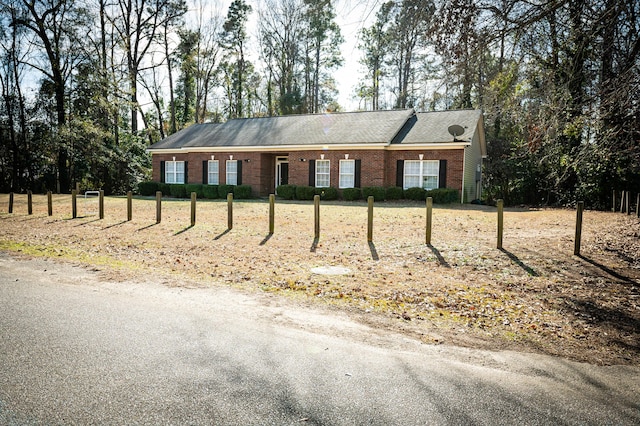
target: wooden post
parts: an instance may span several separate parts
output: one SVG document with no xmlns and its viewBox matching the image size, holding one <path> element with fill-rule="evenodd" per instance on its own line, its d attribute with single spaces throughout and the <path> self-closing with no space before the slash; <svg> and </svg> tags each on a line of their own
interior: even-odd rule
<svg viewBox="0 0 640 426">
<path fill-rule="evenodd" d="M 580 255 L 581 238 L 582 226 L 582 221 L 584 206 L 584 202 L 580 201 L 577 205 L 577 214 L 576 225 L 575 238 L 574 251 L 574 255 Z"/>
<path fill-rule="evenodd" d="M 28 207 L 28 215 L 32 215 L 33 213 L 33 208 L 32 191 L 30 190 L 27 191 Z"/>
<path fill-rule="evenodd" d="M 194 226 L 196 222 L 196 200 L 197 196 L 196 192 L 191 192 L 191 226 Z"/>
<path fill-rule="evenodd" d="M 99 193 L 99 217 L 100 219 L 104 219 L 104 190 L 100 190 Z"/>
<path fill-rule="evenodd" d="M 52 203 L 52 192 L 48 190 L 47 194 L 48 212 L 48 216 L 52 216 L 53 212 Z"/>
<path fill-rule="evenodd" d="M 71 194 L 72 200 L 72 217 L 73 219 L 77 218 L 77 190 L 73 189 Z"/>
<path fill-rule="evenodd" d="M 612 210 L 610 211 L 615 212 L 616 210 L 616 192 L 614 188 L 613 192 L 612 201 Z"/>
<path fill-rule="evenodd" d="M 314 236 L 317 240 L 320 236 L 320 196 L 315 194 L 314 199 Z"/>
<path fill-rule="evenodd" d="M 368 215 L 367 236 L 367 240 L 368 242 L 372 242 L 373 230 L 373 213 L 374 197 L 372 196 L 368 196 Z"/>
<path fill-rule="evenodd" d="M 269 233 L 270 235 L 274 233 L 274 228 L 275 228 L 274 224 L 275 220 L 275 194 L 270 194 L 269 197 Z"/>
<path fill-rule="evenodd" d="M 631 214 L 630 201 L 630 191 L 626 191 L 626 197 L 625 201 L 626 207 L 626 211 L 627 215 L 629 215 Z"/>
<path fill-rule="evenodd" d="M 157 224 L 161 223 L 161 208 L 162 192 L 157 190 L 156 195 L 156 222 Z"/>
<path fill-rule="evenodd" d="M 497 199 L 498 219 L 497 242 L 497 248 L 502 250 L 503 246 L 503 200 L 502 199 L 498 200 Z"/>
<path fill-rule="evenodd" d="M 127 194 L 127 221 L 131 221 L 132 219 L 132 191 L 128 191 Z"/>
<path fill-rule="evenodd" d="M 640 217 L 640 193 L 637 194 L 636 209 L 636 213 L 637 217 Z"/>
<path fill-rule="evenodd" d="M 432 214 L 433 198 L 431 197 L 427 197 L 426 200 L 426 244 L 429 245 L 431 244 L 432 224 Z"/>
<path fill-rule="evenodd" d="M 228 230 L 231 230 L 233 227 L 233 193 L 228 193 L 227 196 L 228 216 Z"/>
<path fill-rule="evenodd" d="M 624 210 L 625 196 L 625 191 L 622 191 L 621 197 L 621 201 L 620 212 L 621 214 Z"/>
<path fill-rule="evenodd" d="M 8 213 L 13 213 L 14 198 L 14 194 L 15 193 L 11 192 L 9 194 L 9 202 Z"/>
</svg>

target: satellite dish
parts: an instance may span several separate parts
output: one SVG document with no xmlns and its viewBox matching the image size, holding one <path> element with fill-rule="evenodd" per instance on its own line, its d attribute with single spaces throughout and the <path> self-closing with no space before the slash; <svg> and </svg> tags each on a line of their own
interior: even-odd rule
<svg viewBox="0 0 640 426">
<path fill-rule="evenodd" d="M 454 137 L 454 141 L 455 141 L 457 137 L 462 135 L 465 131 L 463 127 L 455 124 L 448 127 L 448 132 Z"/>
</svg>

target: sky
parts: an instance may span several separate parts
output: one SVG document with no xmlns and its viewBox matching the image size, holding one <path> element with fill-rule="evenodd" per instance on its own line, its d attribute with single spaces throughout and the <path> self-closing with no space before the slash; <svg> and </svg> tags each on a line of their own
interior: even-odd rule
<svg viewBox="0 0 640 426">
<path fill-rule="evenodd" d="M 364 27 L 370 25 L 375 18 L 375 14 L 378 8 L 379 0 L 343 0 L 336 3 L 336 19 L 341 29 L 345 42 L 341 48 L 344 64 L 335 74 L 339 90 L 339 103 L 346 111 L 350 111 L 358 109 L 358 100 L 351 99 L 355 88 L 361 75 L 362 67 L 359 63 L 361 55 L 357 48 L 359 31 Z"/>
</svg>

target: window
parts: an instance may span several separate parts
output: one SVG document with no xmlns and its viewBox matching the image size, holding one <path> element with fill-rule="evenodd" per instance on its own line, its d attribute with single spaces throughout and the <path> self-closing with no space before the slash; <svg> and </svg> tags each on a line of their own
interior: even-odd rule
<svg viewBox="0 0 640 426">
<path fill-rule="evenodd" d="M 208 178 L 207 180 L 208 184 L 213 185 L 219 185 L 219 161 L 217 160 L 209 160 L 208 163 Z"/>
<path fill-rule="evenodd" d="M 339 173 L 339 188 L 353 188 L 355 185 L 355 160 L 340 160 Z"/>
<path fill-rule="evenodd" d="M 226 185 L 237 185 L 238 175 L 238 160 L 226 160 Z"/>
<path fill-rule="evenodd" d="M 315 187 L 330 187 L 330 160 L 316 160 L 316 172 Z"/>
<path fill-rule="evenodd" d="M 185 181 L 185 161 L 167 161 L 165 164 L 165 182 L 169 184 L 183 184 Z"/>
<path fill-rule="evenodd" d="M 403 186 L 405 190 L 412 187 L 420 187 L 427 190 L 435 189 L 439 187 L 439 160 L 406 160 L 404 163 L 404 182 Z"/>
</svg>

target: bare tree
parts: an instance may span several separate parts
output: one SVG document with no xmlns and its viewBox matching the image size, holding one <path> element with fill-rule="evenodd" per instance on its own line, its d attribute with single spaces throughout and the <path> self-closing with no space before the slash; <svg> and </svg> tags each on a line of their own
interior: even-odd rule
<svg viewBox="0 0 640 426">
<path fill-rule="evenodd" d="M 138 131 L 138 113 L 139 109 L 137 88 L 139 73 L 143 69 L 145 60 L 158 41 L 159 34 L 166 24 L 180 19 L 187 10 L 184 0 L 117 0 L 117 12 L 109 17 L 124 51 L 127 74 L 129 84 L 131 132 L 135 135 Z"/>
<path fill-rule="evenodd" d="M 267 84 L 268 96 L 267 107 L 270 115 L 274 115 L 277 111 L 283 114 L 290 114 L 300 111 L 301 95 L 298 80 L 300 76 L 302 55 L 300 41 L 304 34 L 304 8 L 301 0 L 266 0 L 259 11 L 259 31 L 262 56 L 268 72 L 268 80 Z M 278 88 L 277 105 L 271 92 L 271 88 L 273 84 Z"/>
</svg>

